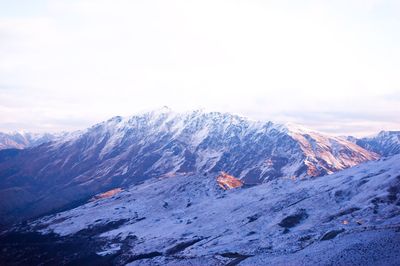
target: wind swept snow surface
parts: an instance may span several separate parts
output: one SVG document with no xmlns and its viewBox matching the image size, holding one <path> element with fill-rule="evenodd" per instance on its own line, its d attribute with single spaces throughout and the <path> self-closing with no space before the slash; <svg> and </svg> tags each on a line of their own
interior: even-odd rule
<svg viewBox="0 0 400 266">
<path fill-rule="evenodd" d="M 96 239 L 96 256 L 112 256 L 112 263 L 119 265 L 233 265 L 324 265 L 400 265 L 400 154 L 392 157 L 366 163 L 329 175 L 309 180 L 278 179 L 256 186 L 222 190 L 216 182 L 217 173 L 204 176 L 180 174 L 173 177 L 152 178 L 139 185 L 133 186 L 109 198 L 100 199 L 71 210 L 37 220 L 28 225 L 29 230 L 46 235 L 52 233 L 64 237 L 77 237 L 81 235 L 90 235 L 92 240 Z"/>
</svg>

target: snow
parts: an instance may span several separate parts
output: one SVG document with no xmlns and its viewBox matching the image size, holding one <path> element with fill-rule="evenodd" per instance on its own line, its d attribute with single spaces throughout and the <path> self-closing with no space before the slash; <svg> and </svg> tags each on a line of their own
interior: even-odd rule
<svg viewBox="0 0 400 266">
<path fill-rule="evenodd" d="M 52 141 L 55 141 L 66 138 L 70 134 L 65 132 L 51 134 L 49 133 L 34 133 L 22 131 L 18 131 L 10 133 L 4 133 L 0 132 L 0 149 L 7 149 L 12 148 L 21 149 L 38 146 L 38 145 Z"/>
<path fill-rule="evenodd" d="M 197 167 L 197 171 L 202 171 L 207 172 L 211 170 L 221 158 L 224 152 L 223 150 L 221 151 L 211 150 L 207 149 L 209 150 L 201 150 L 197 151 L 197 158 L 196 163 Z"/>
<path fill-rule="evenodd" d="M 381 131 L 380 133 L 374 136 L 355 140 L 355 143 L 360 146 L 365 148 L 376 152 L 383 156 L 389 156 L 400 153 L 400 131 Z"/>
<path fill-rule="evenodd" d="M 193 136 L 190 143 L 192 147 L 196 147 L 207 137 L 209 133 L 209 129 L 206 127 L 205 127 L 200 130 L 194 135 Z"/>
<path fill-rule="evenodd" d="M 126 238 L 133 235 L 138 238 L 126 252 L 138 255 L 156 251 L 165 254 L 151 259 L 134 261 L 130 265 L 164 264 L 169 265 L 186 265 L 202 263 L 215 265 L 226 259 L 217 255 L 229 252 L 253 256 L 244 260 L 241 265 L 260 265 L 271 264 L 284 265 L 309 264 L 306 255 L 318 263 L 318 258 L 327 265 L 341 255 L 346 254 L 351 257 L 339 259 L 343 264 L 366 261 L 373 258 L 382 246 L 388 245 L 389 252 L 386 257 L 378 261 L 391 263 L 394 258 L 399 259 L 399 254 L 391 254 L 399 246 L 400 212 L 400 201 L 397 194 L 400 189 L 400 154 L 392 157 L 366 163 L 323 177 L 303 180 L 286 178 L 247 188 L 240 188 L 224 191 L 219 188 L 215 179 L 216 175 L 203 176 L 193 175 L 179 175 L 167 178 L 153 178 L 140 185 L 134 186 L 112 197 L 88 203 L 72 210 L 38 220 L 31 224 L 32 229 L 45 233 L 53 232 L 63 236 L 73 235 L 82 230 L 114 221 L 127 220 L 123 224 L 98 235 L 116 246 L 126 244 Z M 179 251 L 179 257 L 168 256 L 168 251 L 178 243 L 193 240 L 197 242 Z M 304 214 L 297 224 L 285 228 L 279 225 L 286 218 L 300 213 Z M 323 236 L 333 230 L 339 230 L 339 234 L 331 240 L 322 241 Z M 371 250 L 359 255 L 356 250 L 357 244 Z"/>
<path fill-rule="evenodd" d="M 222 167 L 227 163 L 234 164 L 236 168 L 241 170 L 234 175 L 244 178 L 252 171 L 260 174 L 251 178 L 261 181 L 272 172 L 277 175 L 290 176 L 307 174 L 312 176 L 335 172 L 365 161 L 378 159 L 378 155 L 368 151 L 347 140 L 320 133 L 297 125 L 289 124 L 281 125 L 270 122 L 254 121 L 238 116 L 227 113 L 213 112 L 209 113 L 199 110 L 182 113 L 177 113 L 166 107 L 156 110 L 150 111 L 129 117 L 121 117 L 117 116 L 83 131 L 74 132 L 57 139 L 48 147 L 57 154 L 57 149 L 65 149 L 66 146 L 76 150 L 74 143 L 79 142 L 80 158 L 90 160 L 94 157 L 100 161 L 107 161 L 98 172 L 106 175 L 129 174 L 128 170 L 135 171 L 128 165 L 117 166 L 113 164 L 125 161 L 130 162 L 127 156 L 132 155 L 129 151 L 138 150 L 135 154 L 143 156 L 150 154 L 148 147 L 162 143 L 164 145 L 150 152 L 162 157 L 144 171 L 151 176 L 155 173 L 164 174 L 179 170 L 188 158 L 186 151 L 192 153 L 196 162 L 194 166 L 189 167 L 192 171 L 196 170 L 207 171 L 218 165 Z M 264 161 L 273 157 L 287 158 L 290 162 L 285 165 L 264 164 Z M 260 144 L 260 149 L 254 151 L 258 155 L 254 159 L 248 160 L 253 156 L 246 153 L 249 147 L 254 147 Z M 310 169 L 301 173 L 297 173 L 306 164 Z M 71 159 L 67 157 L 62 160 L 64 166 Z M 179 151 L 176 155 L 172 152 L 178 145 Z M 267 143 L 275 147 L 272 149 L 265 148 Z M 293 137 L 284 139 L 288 135 Z M 218 169 L 225 171 L 232 169 Z M 113 160 L 108 159 L 115 156 Z M 207 140 L 207 144 L 202 145 Z"/>
<path fill-rule="evenodd" d="M 70 134 L 65 137 L 18 154 L 2 165 L 8 168 L 11 162 L 18 173 L 6 170 L 3 184 L 6 190 L 12 188 L 13 184 L 27 184 L 27 189 L 33 194 L 24 201 L 18 193 L 12 193 L 7 197 L 10 203 L 0 206 L 3 215 L 0 220 L 19 219 L 36 217 L 57 208 L 62 208 L 74 201 L 79 201 L 115 187 L 125 187 L 152 177 L 173 176 L 183 173 L 189 173 L 202 176 L 223 171 L 239 178 L 246 184 L 256 184 L 280 178 L 303 178 L 328 174 L 379 157 L 375 154 L 365 150 L 353 143 L 313 131 L 307 132 L 303 128 L 301 133 L 293 133 L 285 126 L 267 122 L 254 122 L 242 117 L 226 113 L 197 111 L 184 113 L 175 113 L 167 109 L 129 117 L 115 117 L 83 131 Z M 16 209 L 21 210 L 18 218 L 13 215 Z M 56 193 L 48 193 L 48 184 Z M 36 177 L 27 181 L 26 176 Z M 5 180 L 13 180 L 12 184 Z"/>
<path fill-rule="evenodd" d="M 305 129 L 294 128 L 288 128 L 288 134 L 298 141 L 304 153 L 307 157 L 306 164 L 310 166 L 310 169 L 315 166 L 318 168 L 323 168 L 328 174 L 332 174 L 333 172 L 357 165 L 358 164 L 365 161 L 378 159 L 380 156 L 372 152 L 368 151 L 345 139 L 326 135 L 313 131 L 305 131 Z M 314 175 L 310 170 L 307 174 Z"/>
<path fill-rule="evenodd" d="M 110 244 L 112 245 L 107 246 L 109 247 L 103 248 L 103 250 L 96 253 L 97 254 L 101 256 L 105 256 L 107 255 L 114 254 L 120 250 L 121 249 L 121 245 L 117 244 Z"/>
<path fill-rule="evenodd" d="M 316 244 L 312 244 L 306 248 L 295 253 L 287 254 L 269 254 L 268 256 L 258 255 L 251 257 L 240 264 L 244 266 L 261 265 L 283 265 L 287 266 L 310 265 L 398 265 L 399 256 L 398 251 L 400 247 L 398 239 L 399 235 L 395 229 L 377 229 L 361 232 L 355 232 L 348 234 L 343 234 L 330 241 L 321 241 Z"/>
</svg>

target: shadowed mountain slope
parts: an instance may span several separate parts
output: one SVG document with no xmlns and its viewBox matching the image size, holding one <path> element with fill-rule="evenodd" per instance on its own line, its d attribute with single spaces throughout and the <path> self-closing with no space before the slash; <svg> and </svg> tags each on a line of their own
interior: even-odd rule
<svg viewBox="0 0 400 266">
<path fill-rule="evenodd" d="M 7 224 L 74 206 L 90 198 L 94 195 L 118 187 L 124 188 L 153 177 L 168 176 L 189 173 L 203 175 L 224 171 L 240 179 L 247 184 L 258 184 L 284 177 L 299 178 L 318 176 L 329 174 L 360 163 L 379 158 L 377 154 L 370 152 L 343 138 L 333 137 L 312 131 L 275 124 L 271 122 L 254 122 L 238 116 L 224 113 L 208 113 L 197 111 L 186 113 L 175 113 L 168 109 L 162 109 L 126 118 L 115 117 L 81 132 L 76 132 L 65 137 L 36 147 L 18 151 L 0 150 L 0 215 L 2 224 Z"/>
</svg>

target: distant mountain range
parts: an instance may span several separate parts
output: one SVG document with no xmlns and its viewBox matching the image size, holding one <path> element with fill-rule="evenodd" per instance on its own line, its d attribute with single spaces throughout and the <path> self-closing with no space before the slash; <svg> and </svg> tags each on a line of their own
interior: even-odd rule
<svg viewBox="0 0 400 266">
<path fill-rule="evenodd" d="M 61 136 L 47 135 L 30 142 L 24 142 L 29 149 L 7 149 L 0 151 L 0 218 L 3 225 L 78 205 L 99 193 L 118 187 L 126 187 L 154 177 L 169 177 L 183 174 L 216 175 L 222 171 L 240 179 L 244 184 L 257 184 L 272 181 L 278 178 L 306 178 L 326 175 L 367 161 L 379 159 L 382 148 L 386 146 L 388 134 L 380 134 L 378 140 L 368 142 L 364 139 L 353 141 L 344 138 L 330 136 L 296 126 L 281 125 L 270 122 L 255 122 L 242 117 L 226 113 L 196 111 L 185 113 L 176 113 L 168 109 L 165 108 L 125 118 L 116 117 L 80 132 L 75 132 Z M 393 146 L 389 149 L 392 154 L 398 148 Z"/>
<path fill-rule="evenodd" d="M 0 261 L 6 265 L 42 264 L 47 265 L 254 265 L 361 265 L 396 265 L 400 243 L 400 131 L 382 132 L 370 138 L 335 137 L 295 125 L 253 121 L 227 113 L 195 111 L 180 114 L 164 108 L 130 117 L 116 117 L 81 131 L 53 135 L 21 134 L 1 135 L 2 144 L 0 152 L 0 226 Z"/>
<path fill-rule="evenodd" d="M 399 151 L 398 133 L 380 133 L 376 138 L 351 141 L 345 138 L 331 136 L 296 126 L 254 121 L 231 114 L 225 113 L 195 111 L 186 113 L 176 113 L 166 108 L 125 118 L 115 117 L 83 131 L 59 135 L 14 134 L 2 138 L 7 141 L 2 146 L 14 144 L 16 148 L 31 147 L 27 149 L 15 150 L 6 149 L 0 152 L 0 219 L 3 224 L 33 217 L 74 205 L 98 193 L 117 187 L 125 187 L 155 177 L 191 173 L 202 175 L 215 174 L 223 171 L 240 179 L 246 184 L 258 184 L 280 178 L 302 178 L 326 175 L 368 161 L 377 159 L 382 155 L 393 154 Z"/>
<path fill-rule="evenodd" d="M 44 134 L 36 133 L 22 132 L 4 133 L 0 132 L 0 150 L 5 149 L 9 149 L 13 148 L 18 149 L 22 149 L 37 146 L 44 143 L 49 142 L 55 139 L 63 136 L 65 134 L 58 134 L 42 133 Z"/>
<path fill-rule="evenodd" d="M 377 153 L 383 156 L 389 156 L 394 155 L 400 153 L 400 131 L 381 131 L 377 136 L 372 137 L 357 139 L 355 141 L 356 144 L 366 149 Z"/>
</svg>

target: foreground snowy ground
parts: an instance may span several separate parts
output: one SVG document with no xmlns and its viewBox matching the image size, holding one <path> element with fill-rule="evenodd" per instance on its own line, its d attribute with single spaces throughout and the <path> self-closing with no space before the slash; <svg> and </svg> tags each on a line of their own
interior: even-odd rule
<svg viewBox="0 0 400 266">
<path fill-rule="evenodd" d="M 93 201 L 75 209 L 40 219 L 30 224 L 30 229 L 44 234 L 53 233 L 62 236 L 86 235 L 99 240 L 95 252 L 101 256 L 112 256 L 114 264 L 145 265 L 236 265 L 304 265 L 329 264 L 400 265 L 400 155 L 373 161 L 330 175 L 308 180 L 279 179 L 272 182 L 250 187 L 245 187 L 224 191 L 216 184 L 215 175 L 201 176 L 184 175 L 150 180 L 108 198 Z"/>
</svg>

